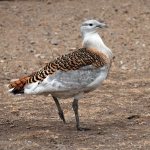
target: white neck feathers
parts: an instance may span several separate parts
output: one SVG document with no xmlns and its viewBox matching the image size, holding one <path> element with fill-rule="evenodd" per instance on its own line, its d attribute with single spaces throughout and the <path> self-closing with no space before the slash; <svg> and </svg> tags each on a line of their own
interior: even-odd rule
<svg viewBox="0 0 150 150">
<path fill-rule="evenodd" d="M 89 48 L 93 48 L 98 50 L 99 51 L 103 52 L 105 54 L 111 59 L 112 59 L 113 55 L 111 50 L 106 46 L 97 32 L 89 32 L 91 33 L 86 33 L 82 34 L 83 38 L 83 47 Z"/>
</svg>

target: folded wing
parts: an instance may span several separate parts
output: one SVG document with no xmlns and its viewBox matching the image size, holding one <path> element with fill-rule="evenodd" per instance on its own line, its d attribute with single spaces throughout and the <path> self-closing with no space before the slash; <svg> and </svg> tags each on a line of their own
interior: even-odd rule
<svg viewBox="0 0 150 150">
<path fill-rule="evenodd" d="M 67 72 L 73 70 L 77 70 L 83 67 L 91 65 L 95 67 L 96 68 L 102 67 L 107 64 L 109 63 L 108 60 L 107 56 L 102 53 L 97 51 L 98 50 L 83 48 L 82 48 L 70 53 L 57 58 L 49 63 L 44 67 L 38 71 L 28 76 L 23 77 L 19 79 L 16 81 L 12 82 L 9 84 L 9 88 L 13 90 L 10 91 L 15 94 L 19 93 L 23 93 L 25 85 L 33 83 L 40 81 L 42 82 L 47 76 L 52 75 L 58 71 L 65 72 Z"/>
</svg>

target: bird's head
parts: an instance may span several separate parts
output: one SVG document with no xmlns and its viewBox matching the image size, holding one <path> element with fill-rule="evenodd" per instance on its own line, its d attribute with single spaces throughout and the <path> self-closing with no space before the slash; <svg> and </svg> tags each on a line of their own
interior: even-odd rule
<svg viewBox="0 0 150 150">
<path fill-rule="evenodd" d="M 88 20 L 84 22 L 83 22 L 80 28 L 82 35 L 86 34 L 87 33 L 92 33 L 97 31 L 97 29 L 107 27 L 105 23 L 97 21 L 98 20 Z"/>
</svg>

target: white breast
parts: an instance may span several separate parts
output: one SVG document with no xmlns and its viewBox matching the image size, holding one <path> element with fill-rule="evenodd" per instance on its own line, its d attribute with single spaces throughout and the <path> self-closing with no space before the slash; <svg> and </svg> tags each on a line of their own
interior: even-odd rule
<svg viewBox="0 0 150 150">
<path fill-rule="evenodd" d="M 101 68 L 99 74 L 100 75 L 96 78 L 95 79 L 94 81 L 87 86 L 87 90 L 91 90 L 89 91 L 94 90 L 99 86 L 100 86 L 102 82 L 106 79 L 108 74 L 108 70 L 107 66 L 105 66 Z"/>
<path fill-rule="evenodd" d="M 105 45 L 98 33 L 86 33 L 88 34 L 84 35 L 83 40 L 83 44 L 82 42 L 83 46 L 84 47 L 89 48 L 93 48 L 103 53 L 110 59 L 114 58 L 113 57 L 113 54 L 111 50 Z"/>
</svg>

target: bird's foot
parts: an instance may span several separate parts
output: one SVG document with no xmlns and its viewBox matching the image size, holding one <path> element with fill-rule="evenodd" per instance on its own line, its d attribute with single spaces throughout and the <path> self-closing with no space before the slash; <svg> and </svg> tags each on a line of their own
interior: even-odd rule
<svg viewBox="0 0 150 150">
<path fill-rule="evenodd" d="M 92 129 L 88 128 L 77 127 L 77 130 L 80 131 L 87 131 Z"/>
</svg>

